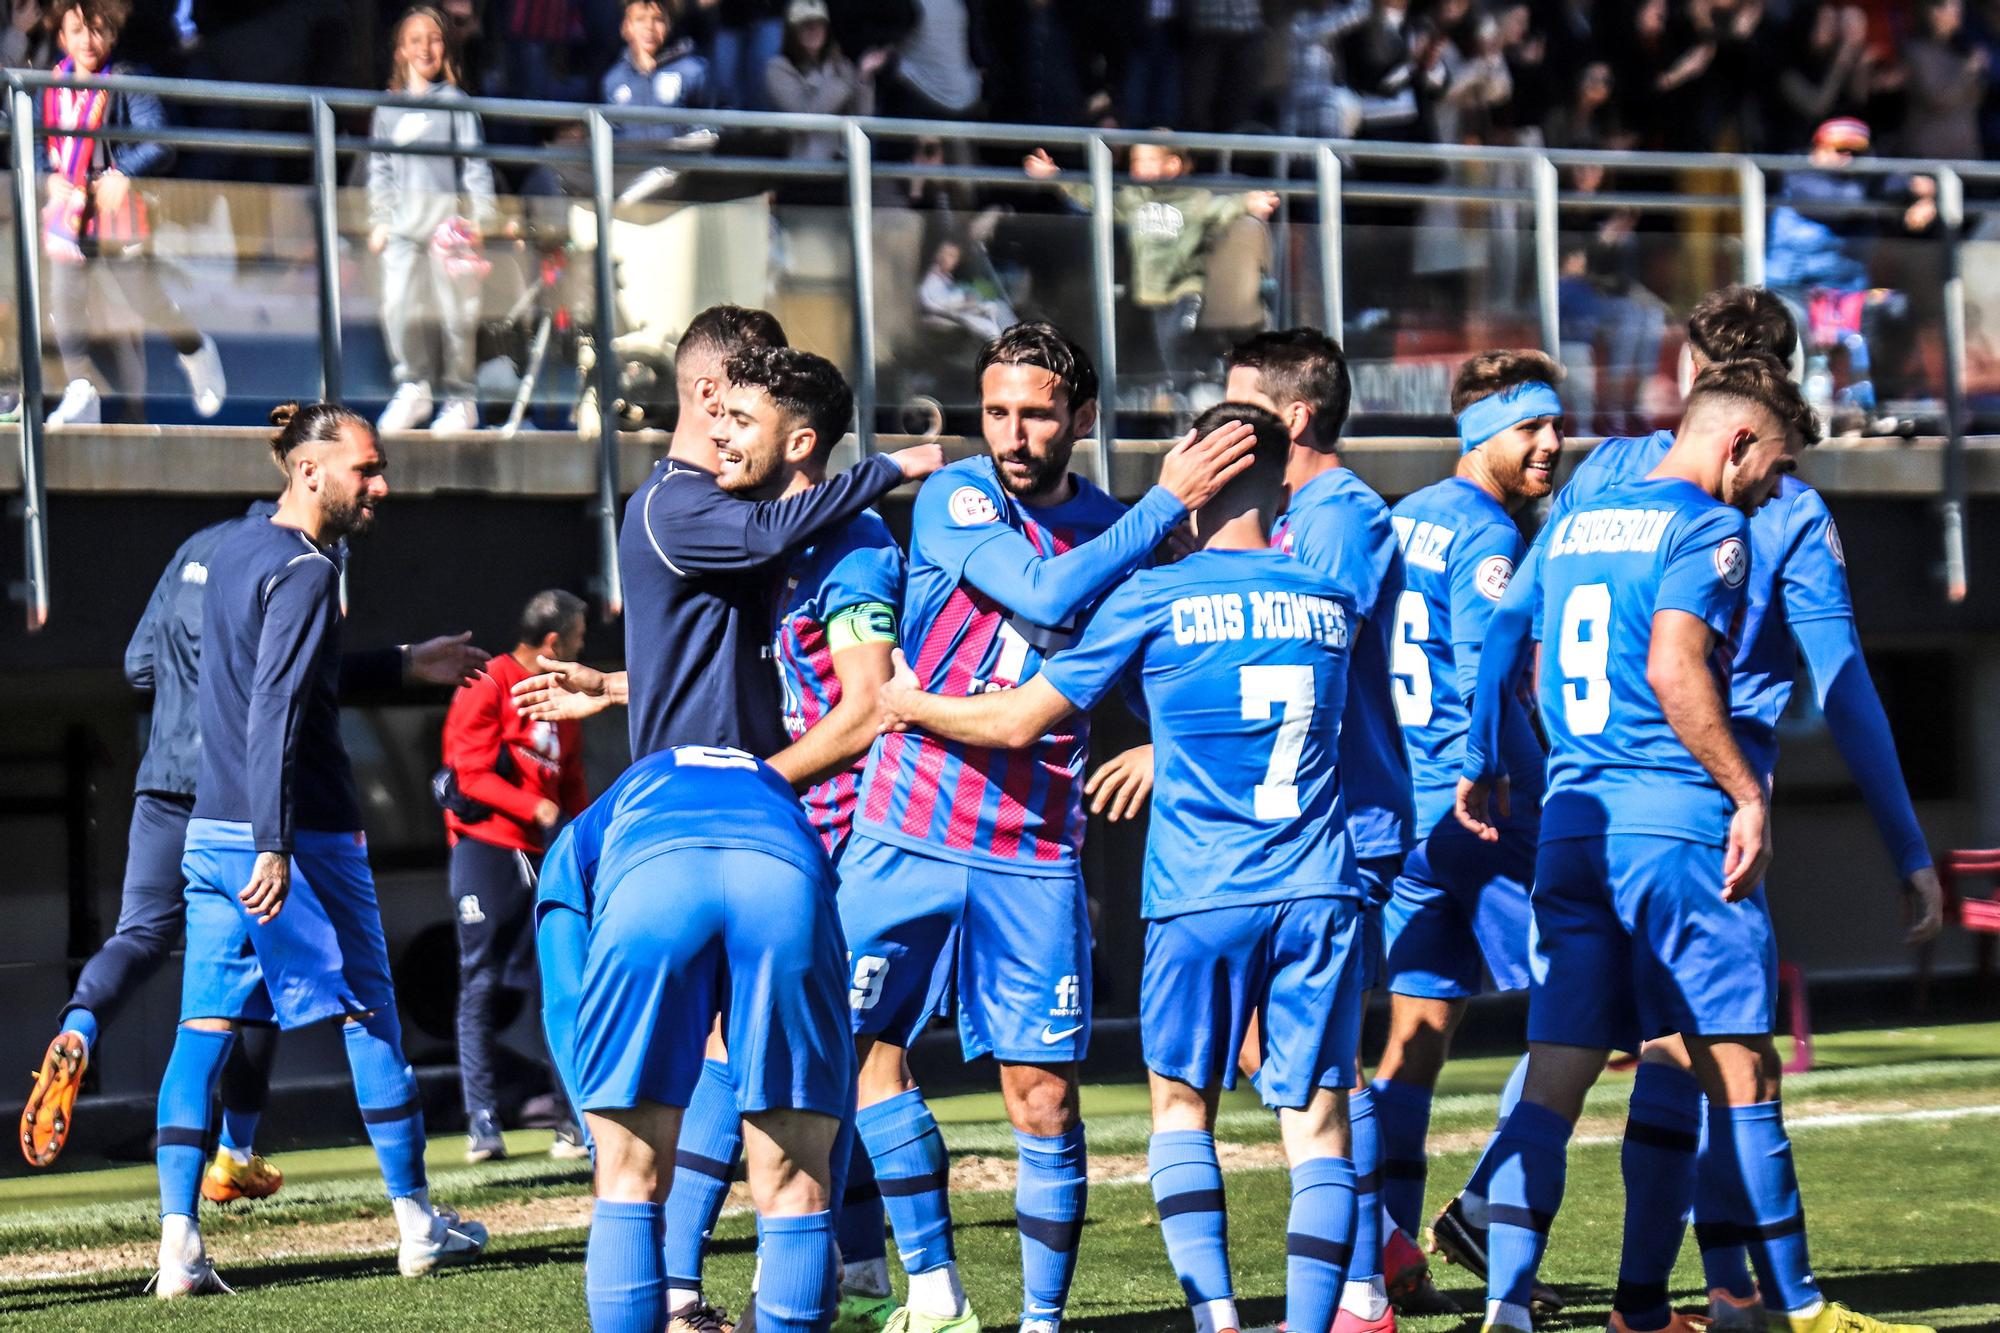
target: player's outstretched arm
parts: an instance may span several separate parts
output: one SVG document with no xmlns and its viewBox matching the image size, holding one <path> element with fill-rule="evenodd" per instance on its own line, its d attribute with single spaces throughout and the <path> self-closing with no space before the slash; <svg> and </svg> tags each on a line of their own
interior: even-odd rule
<svg viewBox="0 0 2000 1333">
<path fill-rule="evenodd" d="M 537 661 L 544 669 L 543 673 L 523 679 L 512 688 L 514 707 L 522 717 L 536 721 L 582 720 L 612 706 L 624 706 L 627 699 L 627 673 L 623 671 L 606 673 L 584 665 L 538 655 Z"/>
<path fill-rule="evenodd" d="M 996 508 L 986 522 L 967 524 L 955 509 L 956 496 L 919 497 L 918 522 L 926 533 L 951 534 L 972 545 L 962 565 L 965 578 L 983 592 L 1036 623 L 1052 627 L 1065 625 L 1119 580 L 1143 564 L 1174 528 L 1250 464 L 1254 433 L 1248 425 L 1231 422 L 1198 439 L 1192 431 L 1165 456 L 1159 481 L 1133 508 L 1099 536 L 1057 556 L 1043 556 L 1025 535 L 1001 522 Z"/>
<path fill-rule="evenodd" d="M 770 562 L 824 530 L 850 520 L 899 485 L 927 477 L 943 465 L 942 448 L 929 443 L 871 458 L 819 485 L 783 499 L 750 502 L 731 497 L 709 481 L 670 477 L 650 496 L 642 512 L 648 538 L 664 560 L 683 573 L 712 573 L 748 569 Z"/>
<path fill-rule="evenodd" d="M 1076 710 L 1076 706 L 1039 675 L 1018 688 L 959 698 L 925 693 L 899 648 L 893 652 L 894 673 L 881 692 L 882 705 L 879 729 L 884 732 L 922 730 L 941 739 L 998 749 L 1023 749 L 1045 734 L 1055 723 Z"/>
<path fill-rule="evenodd" d="M 778 773 L 800 791 L 850 768 L 867 752 L 881 728 L 882 692 L 892 678 L 894 643 L 891 639 L 845 646 L 832 656 L 833 667 L 841 688 L 840 702 L 803 736 L 767 760 Z"/>
<path fill-rule="evenodd" d="M 1828 726 L 1893 858 L 1907 899 L 1908 943 L 1921 943 L 1935 936 L 1942 923 L 1942 893 L 1925 838 L 1914 812 L 1886 715 L 1862 654 L 1853 617 L 1836 616 L 1793 622 L 1793 636 L 1805 658 Z"/>
<path fill-rule="evenodd" d="M 1772 856 L 1767 797 L 1764 788 L 1740 750 L 1729 727 L 1728 701 L 1708 664 L 1716 636 L 1706 621 L 1693 613 L 1671 608 L 1654 612 L 1646 680 L 1659 699 L 1663 715 L 1678 738 L 1735 805 L 1724 868 L 1723 896 L 1728 902 L 1741 901 L 1761 883 Z"/>
</svg>

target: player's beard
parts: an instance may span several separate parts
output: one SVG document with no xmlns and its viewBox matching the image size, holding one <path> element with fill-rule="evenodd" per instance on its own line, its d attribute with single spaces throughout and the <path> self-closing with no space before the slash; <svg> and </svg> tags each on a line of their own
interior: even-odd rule
<svg viewBox="0 0 2000 1333">
<path fill-rule="evenodd" d="M 321 507 L 325 531 L 334 536 L 348 536 L 364 532 L 373 524 L 374 505 L 362 489 L 357 488 L 344 494 L 326 492 L 322 494 Z"/>
<path fill-rule="evenodd" d="M 1025 476 L 1018 476 L 1002 463 L 1003 459 L 995 458 L 996 474 L 1003 487 L 1015 496 L 1025 498 L 1045 494 L 1055 487 L 1067 473 L 1067 458 L 1061 455 L 1067 452 L 1052 450 L 1048 456 L 1038 459 L 1028 454 L 1006 456 L 1005 462 L 1018 463 L 1026 469 Z"/>
</svg>

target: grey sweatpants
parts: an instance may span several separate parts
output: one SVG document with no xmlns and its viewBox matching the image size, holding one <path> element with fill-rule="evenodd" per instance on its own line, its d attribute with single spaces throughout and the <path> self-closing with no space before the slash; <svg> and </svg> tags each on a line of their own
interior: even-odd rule
<svg viewBox="0 0 2000 1333">
<path fill-rule="evenodd" d="M 431 254 L 427 241 L 390 235 L 381 256 L 385 332 L 396 383 L 427 382 L 445 398 L 474 396 L 475 344 L 480 298 L 477 282 L 453 280 Z"/>
</svg>

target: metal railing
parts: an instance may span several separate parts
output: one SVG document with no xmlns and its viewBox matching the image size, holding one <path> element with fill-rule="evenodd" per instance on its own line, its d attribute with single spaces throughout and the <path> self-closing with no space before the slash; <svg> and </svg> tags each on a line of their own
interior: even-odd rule
<svg viewBox="0 0 2000 1333">
<path fill-rule="evenodd" d="M 340 400 L 345 378 L 337 211 L 340 155 L 377 152 L 483 158 L 495 163 L 587 167 L 600 236 L 592 269 L 600 462 L 598 492 L 591 514 L 600 546 L 599 591 L 610 614 L 622 607 L 616 540 L 618 363 L 610 351 L 616 330 L 616 275 L 606 222 L 614 213 L 613 171 L 620 166 L 665 165 L 684 172 L 742 177 L 762 185 L 801 179 L 843 183 L 851 249 L 857 439 L 864 454 L 873 448 L 878 402 L 872 191 L 877 183 L 918 179 L 1030 190 L 1054 188 L 1008 167 L 880 162 L 878 144 L 931 138 L 975 147 L 1078 150 L 1088 167 L 1092 334 L 1101 382 L 1101 438 L 1117 440 L 1118 378 L 1114 148 L 1153 143 L 1220 157 L 1229 175 L 1184 177 L 1180 184 L 1275 190 L 1286 223 L 1300 204 L 1313 213 L 1320 303 L 1327 332 L 1344 340 L 1349 297 L 1342 221 L 1349 203 L 1475 203 L 1518 206 L 1531 217 L 1537 339 L 1552 356 L 1560 354 L 1559 231 L 1563 214 L 1632 208 L 1653 212 L 1736 211 L 1743 282 L 1765 278 L 1766 181 L 1771 173 L 1812 168 L 1805 158 L 1477 147 L 1209 134 L 1179 134 L 685 109 L 668 110 L 471 98 L 451 105 L 490 122 L 586 128 L 584 144 L 541 146 L 386 143 L 339 133 L 338 116 L 386 107 L 438 106 L 391 94 L 121 76 L 64 81 L 69 85 L 155 94 L 164 102 L 300 114 L 301 130 L 107 127 L 91 136 L 107 142 L 157 142 L 220 153 L 310 158 L 314 203 L 321 397 Z M 39 91 L 59 82 L 47 73 L 7 71 L 5 131 L 10 137 L 22 402 L 20 417 L 24 578 L 19 588 L 31 633 L 45 626 L 50 611 L 43 382 L 39 162 L 48 128 L 41 123 Z M 1921 174 L 1937 179 L 1946 281 L 1944 330 L 1947 446 L 1939 489 L 1947 588 L 1956 601 L 1965 589 L 1965 305 L 1959 262 L 1966 183 L 2000 187 L 2000 165 L 1869 158 L 1834 170 L 1876 178 Z M 817 162 L 698 153 L 616 136 L 618 126 L 684 126 L 694 121 L 726 131 L 836 134 L 846 160 Z M 1733 193 L 1563 192 L 1562 168 L 1601 167 L 1648 175 L 1695 173 L 1734 175 Z M 1524 188 L 1359 179 L 1355 166 L 1508 166 L 1528 181 Z M 1094 451 L 1100 475 L 1109 469 L 1109 450 Z"/>
</svg>

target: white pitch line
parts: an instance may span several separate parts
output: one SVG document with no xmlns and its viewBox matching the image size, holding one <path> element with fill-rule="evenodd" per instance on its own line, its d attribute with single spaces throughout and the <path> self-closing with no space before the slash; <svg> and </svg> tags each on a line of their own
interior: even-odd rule
<svg viewBox="0 0 2000 1333">
<path fill-rule="evenodd" d="M 2000 1105 L 1985 1104 L 1959 1107 L 1912 1109 L 1898 1111 L 1830 1113 L 1786 1118 L 1783 1124 L 1788 1132 L 1805 1129 L 1837 1128 L 1892 1122 L 1944 1121 L 1975 1117 L 2000 1116 Z M 1600 1146 L 1621 1143 L 1622 1134 L 1581 1136 L 1572 1140 L 1573 1145 Z"/>
</svg>

